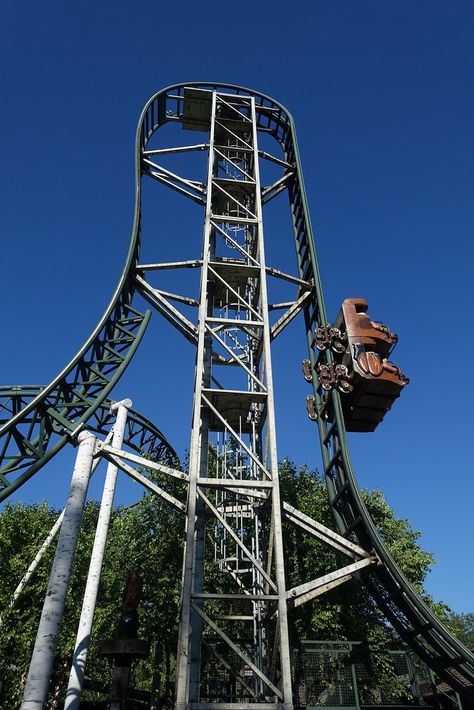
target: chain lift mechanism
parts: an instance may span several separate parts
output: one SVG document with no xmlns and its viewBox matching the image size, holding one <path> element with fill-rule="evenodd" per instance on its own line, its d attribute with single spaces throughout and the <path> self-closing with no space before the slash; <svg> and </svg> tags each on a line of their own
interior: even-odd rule
<svg viewBox="0 0 474 710">
<path fill-rule="evenodd" d="M 294 608 L 354 578 L 365 584 L 390 623 L 419 656 L 469 703 L 474 704 L 474 657 L 442 625 L 410 587 L 383 544 L 361 498 L 350 461 L 345 431 L 373 431 L 409 381 L 389 358 L 397 337 L 386 325 L 370 319 L 364 298 L 346 298 L 334 324 L 328 325 L 292 115 L 279 103 L 255 91 L 227 84 L 189 83 L 168 87 L 151 98 L 140 116 L 136 142 L 136 207 L 131 242 L 123 273 L 109 307 L 85 345 L 49 386 L 0 388 L 0 498 L 5 498 L 44 465 L 88 420 L 92 431 L 101 435 L 108 429 L 105 400 L 138 346 L 151 313 L 134 306 L 137 292 L 195 347 L 195 373 L 189 471 L 179 471 L 173 449 L 149 422 L 132 411 L 123 432 L 123 445 L 134 448 L 137 454 L 103 441 L 90 442 L 91 433 L 80 433 L 84 462 L 102 456 L 187 516 L 176 681 L 177 710 L 289 710 L 293 707 L 287 615 Z M 331 530 L 280 499 L 272 369 L 272 343 L 301 312 L 304 318 L 308 350 L 302 373 L 313 389 L 307 400 L 308 413 L 318 428 L 329 500 L 338 532 Z M 199 205 L 204 213 L 202 251 L 184 260 L 141 264 L 139 252 L 142 230 L 142 183 L 151 179 Z M 286 587 L 282 526 L 284 519 L 349 557 L 346 565 L 314 580 L 303 580 L 291 590 Z M 263 210 L 284 191 L 288 194 L 297 260 L 297 273 L 283 272 L 266 262 Z M 187 135 L 205 132 L 204 142 L 154 147 L 163 125 L 185 130 Z M 187 154 L 203 158 L 205 181 L 184 177 L 170 162 Z M 200 272 L 199 294 L 184 295 L 163 289 L 165 271 L 186 290 L 188 269 Z M 181 483 L 182 497 L 146 478 L 150 469 Z M 271 282 L 295 290 L 293 299 L 272 304 L 268 294 Z M 78 705 L 81 677 L 72 679 L 70 709 Z M 273 175 L 266 185 L 262 175 Z"/>
</svg>

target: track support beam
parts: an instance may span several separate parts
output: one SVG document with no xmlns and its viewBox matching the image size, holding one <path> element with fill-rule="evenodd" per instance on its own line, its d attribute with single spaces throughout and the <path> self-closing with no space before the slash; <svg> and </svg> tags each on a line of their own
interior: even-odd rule
<svg viewBox="0 0 474 710">
<path fill-rule="evenodd" d="M 96 443 L 95 437 L 90 432 L 81 432 L 78 436 L 79 445 L 70 490 L 51 573 L 25 688 L 21 710 L 38 710 L 44 708 L 47 698 L 50 678 L 53 667 L 65 602 L 67 589 L 79 533 L 83 510 L 91 472 Z"/>
<path fill-rule="evenodd" d="M 115 492 L 118 469 L 113 463 L 109 462 L 107 469 L 96 531 L 81 612 L 64 708 L 66 710 L 75 710 L 79 709 L 91 631 L 106 543 Z M 123 442 L 127 419 L 127 413 L 132 404 L 131 400 L 126 399 L 114 404 L 112 408 L 116 415 L 112 444 L 116 448 L 121 448 Z"/>
</svg>

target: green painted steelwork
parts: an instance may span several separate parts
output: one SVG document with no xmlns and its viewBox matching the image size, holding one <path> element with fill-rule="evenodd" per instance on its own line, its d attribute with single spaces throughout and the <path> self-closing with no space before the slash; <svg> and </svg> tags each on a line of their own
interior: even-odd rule
<svg viewBox="0 0 474 710">
<path fill-rule="evenodd" d="M 120 293 L 90 338 L 78 354 L 51 384 L 43 388 L 23 406 L 25 399 L 22 386 L 2 389 L 9 394 L 2 403 L 2 419 L 9 417 L 0 430 L 0 502 L 25 482 L 49 461 L 67 443 L 72 432 L 87 421 L 102 404 L 122 375 L 131 360 L 145 331 L 151 312 L 140 313 L 129 304 L 123 296 L 132 294 Z"/>
<path fill-rule="evenodd" d="M 136 134 L 136 199 L 131 241 L 123 272 L 110 304 L 96 328 L 79 352 L 54 381 L 18 410 L 13 406 L 4 410 L 4 424 L 0 430 L 0 501 L 30 477 L 64 445 L 69 431 L 92 416 L 124 371 L 141 338 L 149 316 L 133 309 L 131 304 L 135 288 L 134 269 L 138 261 L 140 239 L 141 179 L 146 170 L 141 161 L 142 151 L 155 131 L 167 121 L 182 121 L 185 87 L 224 91 L 255 97 L 258 129 L 273 136 L 283 149 L 286 162 L 295 167 L 295 173 L 288 185 L 300 279 L 314 282 L 314 295 L 305 306 L 305 321 L 311 365 L 315 364 L 317 356 L 313 343 L 315 327 L 328 323 L 306 196 L 293 118 L 284 106 L 265 95 L 240 86 L 202 82 L 190 82 L 167 87 L 152 97 L 143 109 Z M 315 372 L 313 380 L 323 461 L 330 501 L 338 530 L 378 556 L 381 565 L 369 569 L 362 578 L 389 621 L 420 658 L 424 660 L 461 695 L 462 699 L 474 707 L 474 657 L 436 618 L 412 589 L 386 549 L 363 503 L 351 465 L 339 392 L 334 390 L 329 393 L 321 392 Z M 333 355 L 328 351 L 323 356 L 329 363 Z"/>
<path fill-rule="evenodd" d="M 429 668 L 421 663 L 415 664 L 415 658 L 408 648 L 392 649 L 371 649 L 370 658 L 376 655 L 391 667 L 392 681 L 376 680 L 367 663 L 369 657 L 360 642 L 344 641 L 316 641 L 307 640 L 302 642 L 301 648 L 292 650 L 292 673 L 296 706 L 304 707 L 308 710 L 313 708 L 363 710 L 367 708 L 386 708 L 399 709 L 409 707 L 429 710 L 432 706 L 424 700 L 423 693 L 430 690 Z"/>
<path fill-rule="evenodd" d="M 149 420 L 137 411 L 130 409 L 128 416 L 124 440 L 125 444 L 137 452 L 153 461 L 159 462 L 174 468 L 179 468 L 179 460 L 176 453 L 160 430 Z M 40 399 L 47 387 L 35 385 L 24 385 L 16 387 L 0 387 L 0 411 L 24 411 L 33 400 Z M 55 430 L 44 431 L 44 437 L 42 441 L 43 455 L 35 464 L 29 466 L 23 479 L 22 474 L 16 478 L 14 482 L 0 494 L 6 497 L 5 493 L 9 494 L 29 478 L 57 453 L 64 445 L 70 441 L 70 433 L 63 434 L 55 437 L 55 441 L 49 446 L 50 441 L 46 440 L 47 435 L 54 436 Z M 87 422 L 87 429 L 99 435 L 104 435 L 109 431 L 115 419 L 115 414 L 110 411 L 113 400 L 103 398 L 99 404 L 95 403 L 93 412 L 87 412 L 80 418 Z M 58 422 L 58 426 L 70 432 L 82 423 L 79 419 L 73 423 L 65 416 L 59 415 L 54 410 L 51 416 Z M 76 408 L 77 404 L 73 403 L 70 408 Z"/>
</svg>

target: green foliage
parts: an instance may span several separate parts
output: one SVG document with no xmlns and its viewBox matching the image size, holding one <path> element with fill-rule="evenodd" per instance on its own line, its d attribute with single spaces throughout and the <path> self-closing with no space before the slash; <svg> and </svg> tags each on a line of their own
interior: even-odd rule
<svg viewBox="0 0 474 710">
<path fill-rule="evenodd" d="M 151 641 L 151 657 L 135 665 L 132 684 L 135 688 L 150 691 L 156 650 L 161 656 L 161 693 L 170 696 L 175 659 L 185 518 L 156 497 L 147 495 L 134 506 L 115 510 L 112 517 L 86 671 L 90 684 L 83 698 L 91 700 L 102 699 L 110 684 L 111 662 L 98 656 L 99 641 L 114 637 L 121 612 L 122 593 L 128 576 L 134 567 L 138 567 L 143 579 L 139 637 Z M 54 552 L 53 544 L 14 608 L 8 608 L 13 592 L 54 522 L 58 513 L 45 505 L 27 506 L 17 505 L 6 507 L 0 518 L 0 601 L 2 612 L 0 640 L 0 709 L 11 710 L 19 705 L 21 698 Z M 391 631 L 361 584 L 352 581 L 294 610 L 289 616 L 291 644 L 296 649 L 303 639 L 361 640 L 358 652 L 372 675 L 382 683 L 394 685 L 394 673 L 387 656 L 373 651 L 393 639 Z M 474 643 L 474 614 L 456 615 L 444 605 L 436 605 L 424 592 L 423 585 L 434 557 L 419 547 L 419 535 L 406 520 L 396 518 L 381 492 L 363 493 L 365 504 L 391 553 L 412 585 L 468 645 Z M 84 521 L 73 570 L 51 686 L 50 708 L 65 692 L 98 512 L 98 503 L 89 503 L 84 512 Z M 290 523 L 284 522 L 287 587 L 311 580 L 350 562 L 340 555 Z M 329 527 L 334 527 L 323 477 L 303 467 L 300 471 L 287 460 L 281 463 L 282 499 Z M 155 482 L 177 497 L 183 497 L 183 486 L 177 481 L 166 481 L 155 474 Z"/>
<path fill-rule="evenodd" d="M 392 659 L 378 650 L 394 641 L 393 633 L 363 586 L 352 580 L 317 598 L 313 602 L 296 608 L 289 616 L 291 643 L 294 648 L 304 639 L 344 640 L 361 641 L 357 653 L 379 685 L 395 688 L 396 680 Z M 397 518 L 380 491 L 369 492 L 363 491 L 363 499 L 375 525 L 393 557 L 412 586 L 421 594 L 434 611 L 444 618 L 446 605 L 436 603 L 424 592 L 423 583 L 434 560 L 431 554 L 421 549 L 418 542 L 420 534 L 413 529 L 407 520 Z M 287 585 L 289 587 L 314 579 L 350 563 L 349 559 L 314 539 L 290 523 L 284 523 Z M 292 463 L 286 460 L 280 466 L 283 500 L 331 528 L 334 526 L 323 477 L 304 468 L 298 471 Z"/>
<path fill-rule="evenodd" d="M 31 580 L 26 592 L 20 598 L 14 610 L 8 608 L 11 597 L 18 583 L 25 572 L 29 563 L 35 556 L 38 548 L 56 518 L 55 512 L 50 510 L 46 504 L 25 507 L 20 504 L 7 506 L 1 516 L 0 535 L 0 601 L 2 613 L 2 624 L 0 638 L 0 676 L 1 680 L 0 693 L 3 708 L 12 708 L 20 700 L 25 679 L 32 641 L 35 637 L 38 620 L 37 612 L 38 608 L 37 599 L 44 597 L 52 556 L 50 549 L 46 555 L 44 563 Z"/>
<path fill-rule="evenodd" d="M 183 519 L 154 498 L 146 495 L 135 507 L 115 510 L 112 516 L 86 671 L 93 687 L 107 691 L 110 686 L 111 666 L 109 661 L 98 656 L 99 641 L 114 637 L 121 612 L 122 593 L 128 577 L 134 567 L 138 567 L 144 580 L 140 612 L 140 637 L 151 641 L 151 657 L 134 665 L 133 687 L 149 691 L 153 670 L 155 647 L 159 645 L 169 677 L 162 680 L 169 685 L 176 645 L 176 625 L 178 612 L 182 555 Z M 0 637 L 0 709 L 11 710 L 20 704 L 54 553 L 54 544 L 48 551 L 14 608 L 8 608 L 14 590 L 56 519 L 58 512 L 48 508 L 46 504 L 25 507 L 18 504 L 7 508 L 0 516 L 0 568 L 1 572 L 0 601 L 3 612 Z M 61 697 L 66 689 L 84 589 L 98 514 L 98 503 L 89 503 L 85 508 L 82 529 L 75 558 L 51 684 L 51 694 L 48 707 L 56 707 L 55 698 Z M 104 699 L 103 692 L 84 692 L 84 699 Z"/>
<path fill-rule="evenodd" d="M 430 568 L 434 562 L 433 555 L 421 549 L 418 543 L 421 533 L 414 531 L 408 520 L 395 517 L 395 513 L 388 505 L 382 492 L 377 490 L 372 492 L 363 491 L 363 498 L 373 521 L 391 554 L 412 586 L 419 592 L 423 592 L 423 583 Z"/>
<path fill-rule="evenodd" d="M 458 637 L 461 642 L 471 650 L 474 650 L 474 613 L 464 613 L 458 614 L 450 610 L 448 610 L 446 622 L 451 631 Z"/>
</svg>

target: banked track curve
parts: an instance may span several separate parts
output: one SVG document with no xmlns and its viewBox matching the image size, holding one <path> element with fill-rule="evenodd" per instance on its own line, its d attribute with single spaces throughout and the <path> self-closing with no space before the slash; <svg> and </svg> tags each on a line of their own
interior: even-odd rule
<svg viewBox="0 0 474 710">
<path fill-rule="evenodd" d="M 126 368 L 142 337 L 151 314 L 132 307 L 140 244 L 141 178 L 147 171 L 141 155 L 154 132 L 168 121 L 181 122 L 183 117 L 185 87 L 224 91 L 255 96 L 258 129 L 274 137 L 282 148 L 285 161 L 294 167 L 294 176 L 288 187 L 299 273 L 300 278 L 314 283 L 314 297 L 305 307 L 305 322 L 310 360 L 314 367 L 319 354 L 314 345 L 314 330 L 328 322 L 325 307 L 293 118 L 284 106 L 268 96 L 240 86 L 199 82 L 189 82 L 168 87 L 154 95 L 145 106 L 139 121 L 136 137 L 136 200 L 131 241 L 123 272 L 109 306 L 93 332 L 79 352 L 49 386 L 42 388 L 4 387 L 0 393 L 1 420 L 0 437 L 0 501 L 24 483 L 63 447 L 71 432 L 94 415 L 100 432 L 100 412 L 105 409 L 104 401 Z M 337 391 L 322 392 L 314 372 L 313 383 L 324 468 L 329 498 L 339 532 L 375 552 L 380 562 L 363 575 L 362 579 L 385 615 L 405 642 L 462 696 L 474 708 L 474 656 L 444 627 L 410 586 L 386 548 L 363 503 L 350 460 L 340 396 Z M 329 361 L 333 355 L 327 350 L 323 357 Z"/>
</svg>

